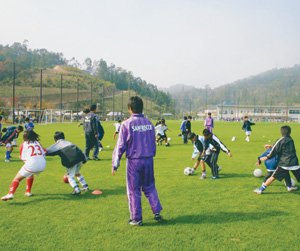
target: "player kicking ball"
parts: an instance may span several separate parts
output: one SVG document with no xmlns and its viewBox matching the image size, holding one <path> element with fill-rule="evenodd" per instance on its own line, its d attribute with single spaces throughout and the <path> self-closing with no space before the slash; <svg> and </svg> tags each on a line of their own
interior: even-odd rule
<svg viewBox="0 0 300 251">
<path fill-rule="evenodd" d="M 75 179 L 75 176 L 81 185 L 83 191 L 88 191 L 88 185 L 84 177 L 80 173 L 80 169 L 82 164 L 86 162 L 86 158 L 83 152 L 75 145 L 70 142 L 65 140 L 65 136 L 63 132 L 57 131 L 54 135 L 54 139 L 56 143 L 52 145 L 46 149 L 46 155 L 51 156 L 60 155 L 62 166 L 66 167 L 67 173 L 68 181 L 70 185 L 73 189 L 72 195 L 80 195 L 81 191 Z"/>
<path fill-rule="evenodd" d="M 255 189 L 254 192 L 257 194 L 262 194 L 268 186 L 272 184 L 273 181 L 277 180 L 281 181 L 289 175 L 289 170 L 293 173 L 299 183 L 300 181 L 300 168 L 298 158 L 296 154 L 296 151 L 294 142 L 290 135 L 291 133 L 291 128 L 288 126 L 282 126 L 280 130 L 282 136 L 274 145 L 270 152 L 266 157 L 260 158 L 261 161 L 265 161 L 271 159 L 277 155 L 278 157 L 278 162 L 277 167 L 272 176 L 265 181 L 260 188 Z M 298 189 L 296 188 L 291 186 L 287 188 L 290 192 Z"/>
<path fill-rule="evenodd" d="M 23 166 L 14 178 L 10 186 L 9 193 L 1 198 L 4 201 L 11 200 L 14 198 L 14 194 L 19 185 L 22 180 L 26 178 L 26 189 L 25 196 L 32 196 L 31 190 L 34 178 L 34 175 L 38 174 L 44 171 L 45 167 L 46 167 L 45 152 L 43 148 L 39 142 L 39 135 L 32 130 L 30 131 L 25 131 L 23 137 L 24 141 L 20 149 L 20 157 L 24 162 Z"/>
</svg>

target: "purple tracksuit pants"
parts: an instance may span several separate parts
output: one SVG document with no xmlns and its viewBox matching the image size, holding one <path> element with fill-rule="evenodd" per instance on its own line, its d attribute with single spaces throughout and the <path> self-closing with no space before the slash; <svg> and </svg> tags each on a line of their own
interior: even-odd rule
<svg viewBox="0 0 300 251">
<path fill-rule="evenodd" d="M 142 219 L 141 192 L 142 190 L 148 200 L 152 210 L 153 214 L 159 213 L 163 209 L 160 203 L 155 185 L 154 173 L 153 164 L 153 158 L 131 159 L 127 159 L 127 194 L 129 203 L 130 219 L 138 221 Z"/>
</svg>

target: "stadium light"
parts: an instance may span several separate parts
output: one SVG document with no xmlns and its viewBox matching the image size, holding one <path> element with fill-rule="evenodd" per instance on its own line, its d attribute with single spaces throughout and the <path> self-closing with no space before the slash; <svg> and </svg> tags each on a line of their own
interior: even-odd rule
<svg viewBox="0 0 300 251">
<path fill-rule="evenodd" d="M 63 106 L 62 101 L 63 99 L 62 98 L 63 92 L 62 94 L 63 89 L 62 91 L 63 85 L 63 76 L 61 73 L 60 86 L 60 122 L 62 122 L 62 110 Z"/>
<path fill-rule="evenodd" d="M 79 79 L 77 79 L 77 101 L 76 108 L 77 114 L 76 119 L 77 117 L 77 123 L 79 120 L 78 116 L 79 108 Z"/>
<path fill-rule="evenodd" d="M 15 74 L 16 76 L 15 67 L 15 62 L 13 62 L 13 124 L 15 121 L 15 78 L 16 80 Z"/>
<path fill-rule="evenodd" d="M 40 114 L 39 123 L 41 123 L 42 119 L 42 93 L 43 77 L 43 69 L 41 69 L 40 72 Z"/>
</svg>

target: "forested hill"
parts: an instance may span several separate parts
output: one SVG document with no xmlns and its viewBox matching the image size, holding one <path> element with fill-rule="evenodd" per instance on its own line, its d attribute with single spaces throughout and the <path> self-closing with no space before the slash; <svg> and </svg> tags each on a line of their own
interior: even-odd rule
<svg viewBox="0 0 300 251">
<path fill-rule="evenodd" d="M 197 88 L 190 86 L 179 84 L 166 89 L 167 92 L 171 94 L 173 98 L 176 98 L 185 110 L 189 111 L 191 105 L 191 110 L 198 110 L 206 105 L 229 104 L 250 105 L 254 104 L 259 105 L 300 105 L 300 65 L 296 65 L 290 68 L 275 69 L 228 84 L 215 88 L 211 88 L 207 86 L 204 88 Z"/>
<path fill-rule="evenodd" d="M 64 74 L 64 84 L 67 84 L 68 88 L 72 88 L 70 83 L 76 83 L 76 78 L 80 77 L 80 88 L 88 91 L 91 82 L 94 83 L 94 89 L 98 83 L 108 83 L 104 86 L 115 85 L 116 90 L 129 90 L 134 92 L 155 102 L 160 107 L 164 108 L 171 107 L 171 96 L 160 90 L 154 85 L 145 81 L 139 77 L 134 76 L 132 72 L 126 70 L 113 64 L 108 65 L 104 59 L 94 60 L 88 58 L 81 64 L 74 58 L 67 60 L 62 53 L 49 52 L 47 49 L 35 49 L 33 50 L 28 48 L 28 40 L 21 43 L 15 43 L 11 45 L 0 45 L 0 87 L 12 85 L 12 67 L 14 62 L 16 67 L 16 86 L 22 86 L 33 87 L 39 85 L 39 71 L 43 68 L 46 80 L 42 84 L 49 88 L 54 87 L 58 87 L 60 74 Z"/>
</svg>

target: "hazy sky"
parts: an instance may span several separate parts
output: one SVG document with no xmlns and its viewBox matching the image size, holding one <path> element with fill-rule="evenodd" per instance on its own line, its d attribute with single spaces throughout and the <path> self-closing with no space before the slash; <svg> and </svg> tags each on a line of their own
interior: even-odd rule
<svg viewBox="0 0 300 251">
<path fill-rule="evenodd" d="M 136 75 L 160 87 L 166 87 L 174 84 L 181 83 L 202 87 L 206 85 L 217 86 L 264 71 L 277 67 L 288 67 L 300 62 L 300 1 L 296 0 L 205 0 L 160 0 L 46 0 L 0 0 L 0 44 L 11 44 L 16 41 L 21 42 L 25 39 L 29 40 L 29 48 L 45 48 L 52 51 L 61 52 L 69 59 L 73 56 L 81 62 L 87 57 L 95 59 L 103 58 L 108 62 L 132 71 Z"/>
</svg>

